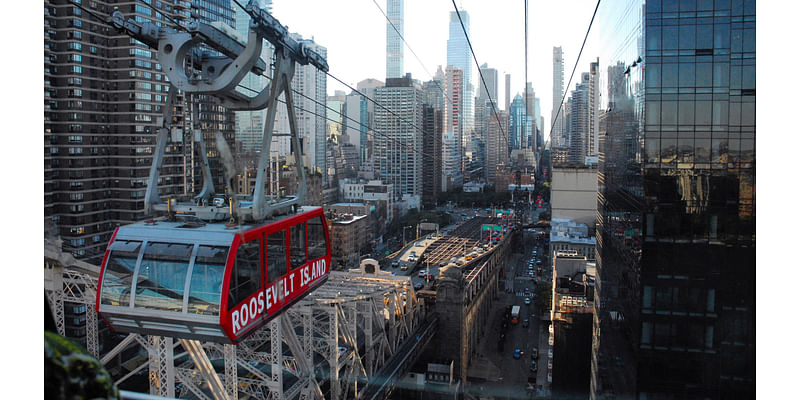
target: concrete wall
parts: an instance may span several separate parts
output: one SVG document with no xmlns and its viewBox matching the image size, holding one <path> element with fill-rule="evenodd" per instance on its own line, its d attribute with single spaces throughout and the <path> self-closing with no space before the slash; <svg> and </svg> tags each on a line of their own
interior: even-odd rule
<svg viewBox="0 0 800 400">
<path fill-rule="evenodd" d="M 554 168 L 552 172 L 551 195 L 552 217 L 559 218 L 568 218 L 580 223 L 590 226 L 595 226 L 597 202 L 597 169 L 587 168 Z"/>
</svg>

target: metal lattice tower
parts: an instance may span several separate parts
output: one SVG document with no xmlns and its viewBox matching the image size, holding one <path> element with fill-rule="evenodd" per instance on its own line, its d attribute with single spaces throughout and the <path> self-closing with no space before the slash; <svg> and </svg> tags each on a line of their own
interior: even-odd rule
<svg viewBox="0 0 800 400">
<path fill-rule="evenodd" d="M 148 368 L 151 394 L 169 397 L 194 397 L 204 399 L 238 399 L 239 392 L 258 399 L 358 399 L 367 382 L 376 375 L 394 353 L 401 351 L 401 345 L 421 328 L 425 311 L 417 297 L 409 277 L 367 276 L 357 273 L 333 271 L 327 283 L 237 346 L 167 337 L 129 334 L 117 346 L 99 355 L 97 320 L 95 309 L 98 267 L 72 259 L 69 255 L 45 251 L 45 291 L 58 325 L 63 332 L 63 302 L 86 304 L 87 322 L 87 342 L 93 355 L 97 356 L 104 365 L 132 346 L 142 346 L 149 356 L 116 380 L 119 385 L 141 369 Z"/>
</svg>

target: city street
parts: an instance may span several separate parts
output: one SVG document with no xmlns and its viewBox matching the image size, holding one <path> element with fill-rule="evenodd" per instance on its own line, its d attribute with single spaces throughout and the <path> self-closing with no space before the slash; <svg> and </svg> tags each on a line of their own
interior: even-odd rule
<svg viewBox="0 0 800 400">
<path fill-rule="evenodd" d="M 520 252 L 513 253 L 509 260 L 504 291 L 500 293 L 500 298 L 493 311 L 494 319 L 488 322 L 486 334 L 480 342 L 478 362 L 487 362 L 498 368 L 501 377 L 493 382 L 487 382 L 480 385 L 487 394 L 501 398 L 520 399 L 537 397 L 535 391 L 528 390 L 544 383 L 546 379 L 547 353 L 540 353 L 536 360 L 538 373 L 531 372 L 531 351 L 534 346 L 541 348 L 540 341 L 547 341 L 546 325 L 540 324 L 534 296 L 536 281 L 528 274 L 528 265 L 535 243 L 536 233 L 526 231 L 523 235 L 523 245 Z M 516 325 L 509 322 L 507 328 L 503 330 L 503 322 L 506 309 L 515 305 L 520 307 L 519 321 Z M 546 254 L 546 250 L 538 245 L 537 256 L 541 257 Z M 501 351 L 498 339 L 505 332 L 505 338 Z M 514 358 L 515 349 L 520 349 L 520 358 Z M 525 304 L 525 297 L 531 298 L 530 305 Z M 528 327 L 523 323 L 527 317 Z"/>
</svg>

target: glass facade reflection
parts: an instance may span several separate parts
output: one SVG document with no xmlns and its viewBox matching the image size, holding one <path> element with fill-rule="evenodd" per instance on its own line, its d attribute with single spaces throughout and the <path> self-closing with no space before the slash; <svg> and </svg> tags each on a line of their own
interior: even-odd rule
<svg viewBox="0 0 800 400">
<path fill-rule="evenodd" d="M 749 398 L 755 396 L 755 1 L 730 0 L 680 1 L 632 0 L 601 4 L 595 27 L 607 49 L 600 53 L 602 98 L 597 242 L 598 284 L 592 358 L 591 398 L 607 398 L 611 395 L 642 398 Z"/>
</svg>

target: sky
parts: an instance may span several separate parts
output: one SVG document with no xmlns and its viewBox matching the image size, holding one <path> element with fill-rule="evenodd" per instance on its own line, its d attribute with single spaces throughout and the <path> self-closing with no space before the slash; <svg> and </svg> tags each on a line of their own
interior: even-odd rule
<svg viewBox="0 0 800 400">
<path fill-rule="evenodd" d="M 371 78 L 385 81 L 386 20 L 376 4 L 386 12 L 386 0 L 273 0 L 273 15 L 292 32 L 297 32 L 327 48 L 330 73 L 354 87 L 361 80 Z M 566 86 L 597 2 L 593 0 L 539 1 L 531 0 L 529 6 L 528 81 L 532 82 L 536 96 L 540 98 L 541 111 L 545 125 L 545 136 L 549 136 L 552 104 L 552 46 L 561 46 L 564 53 L 564 85 Z M 488 63 L 488 67 L 498 69 L 498 105 L 503 109 L 505 98 L 505 73 L 511 74 L 511 100 L 517 93 L 524 95 L 525 48 L 524 43 L 524 1 L 500 0 L 491 1 L 465 0 L 455 2 L 461 9 L 466 10 L 470 17 L 469 37 L 479 64 Z M 451 0 L 406 0 L 404 8 L 404 39 L 421 61 L 422 66 L 406 46 L 404 53 L 404 70 L 423 82 L 431 79 L 438 66 L 446 67 L 446 49 L 449 32 L 449 13 L 455 9 Z M 588 52 L 592 45 L 591 34 L 575 75 L 588 70 L 589 62 L 597 56 Z M 338 89 L 350 94 L 349 89 L 329 77 L 326 91 L 331 95 Z M 481 84 L 477 66 L 473 66 L 473 86 L 477 89 Z M 614 1 L 605 1 L 601 6 L 613 6 Z M 573 89 L 577 78 L 573 78 Z"/>
</svg>

